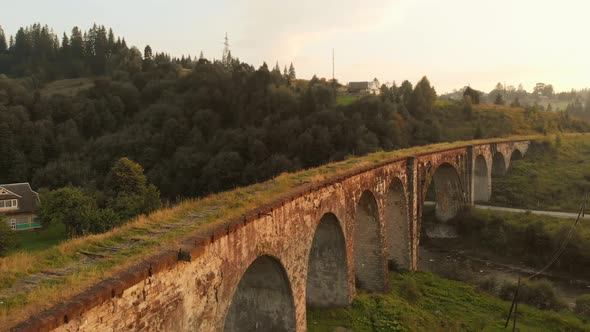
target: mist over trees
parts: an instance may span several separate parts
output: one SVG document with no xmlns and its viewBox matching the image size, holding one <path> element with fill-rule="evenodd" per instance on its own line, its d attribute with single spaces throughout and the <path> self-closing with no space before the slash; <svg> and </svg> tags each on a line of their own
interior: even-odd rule
<svg viewBox="0 0 590 332">
<path fill-rule="evenodd" d="M 530 93 L 520 84 L 516 87 L 512 85 L 508 85 L 498 82 L 492 90 L 487 93 L 475 89 L 469 86 L 463 88 L 440 96 L 441 99 L 460 100 L 469 94 L 473 104 L 486 103 L 493 103 L 497 105 L 509 105 L 513 107 L 519 107 L 534 108 L 539 110 L 556 111 L 564 112 L 571 116 L 586 119 L 590 119 L 590 93 L 589 89 L 573 90 L 566 92 L 556 92 L 552 84 L 538 83 L 533 86 Z"/>
</svg>

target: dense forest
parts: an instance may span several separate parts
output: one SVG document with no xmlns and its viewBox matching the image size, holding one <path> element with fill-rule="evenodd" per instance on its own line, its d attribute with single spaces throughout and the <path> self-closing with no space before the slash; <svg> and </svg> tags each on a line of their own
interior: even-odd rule
<svg viewBox="0 0 590 332">
<path fill-rule="evenodd" d="M 0 31 L 0 183 L 31 182 L 34 188 L 58 189 L 67 186 L 79 187 L 94 197 L 99 207 L 108 208 L 109 179 L 118 160 L 125 157 L 142 168 L 149 183 L 153 183 L 167 200 L 198 196 L 265 180 L 285 171 L 293 171 L 379 150 L 389 150 L 447 140 L 511 135 L 515 132 L 507 116 L 497 112 L 487 117 L 466 100 L 440 103 L 435 90 L 425 76 L 414 86 L 408 81 L 391 88 L 383 87 L 381 96 L 367 96 L 349 105 L 337 105 L 335 83 L 314 77 L 309 80 L 298 79 L 293 65 L 281 69 L 278 63 L 270 69 L 266 63 L 257 68 L 234 57 L 226 50 L 220 60 L 174 58 L 162 53 L 154 54 L 148 45 L 142 53 L 102 26 L 95 26 L 85 33 L 74 27 L 70 36 L 64 34 L 61 41 L 47 26 L 36 25 L 19 29 L 7 44 L 5 34 Z M 525 112 L 528 126 L 535 132 L 564 131 L 588 131 L 589 124 L 573 119 L 566 111 L 550 117 L 533 107 Z M 44 89 L 53 79 L 89 77 L 90 87 L 74 94 L 44 93 Z"/>
</svg>

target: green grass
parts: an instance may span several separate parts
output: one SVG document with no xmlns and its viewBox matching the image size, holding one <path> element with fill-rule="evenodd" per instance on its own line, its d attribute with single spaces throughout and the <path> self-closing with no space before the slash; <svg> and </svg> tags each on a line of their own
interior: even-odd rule
<svg viewBox="0 0 590 332">
<path fill-rule="evenodd" d="M 528 209 L 566 211 L 577 212 L 586 191 L 590 189 L 590 135 L 581 135 L 577 136 L 561 136 L 561 143 L 557 145 L 555 136 L 549 138 L 544 142 L 532 144 L 524 159 L 511 163 L 507 173 L 504 177 L 492 177 L 492 203 L 497 205 L 517 207 Z"/>
<path fill-rule="evenodd" d="M 336 101 L 337 105 L 342 105 L 344 106 L 349 105 L 353 103 L 359 99 L 360 97 L 356 95 L 344 94 L 338 94 L 336 97 Z"/>
<path fill-rule="evenodd" d="M 67 238 L 65 227 L 63 224 L 54 224 L 56 225 L 51 225 L 46 228 L 37 229 L 29 231 L 22 231 L 15 234 L 17 241 L 17 247 L 14 251 L 39 251 L 58 244 Z"/>
<path fill-rule="evenodd" d="M 356 296 L 352 304 L 348 308 L 308 310 L 308 331 L 331 332 L 340 327 L 360 331 L 504 331 L 505 318 L 510 306 L 510 302 L 504 301 L 482 292 L 467 284 L 445 279 L 426 273 L 390 273 L 391 292 L 384 294 L 370 294 L 362 293 Z M 518 327 L 520 331 L 590 331 L 590 324 L 571 312 L 563 312 L 543 311 L 519 304 Z M 404 288 L 408 285 L 408 279 L 413 279 L 421 294 L 419 298 L 406 299 Z"/>
</svg>

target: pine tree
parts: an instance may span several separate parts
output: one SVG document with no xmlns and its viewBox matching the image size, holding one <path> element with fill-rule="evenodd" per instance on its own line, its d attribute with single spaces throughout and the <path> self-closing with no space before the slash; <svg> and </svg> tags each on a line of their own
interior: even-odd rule
<svg viewBox="0 0 590 332">
<path fill-rule="evenodd" d="M 416 85 L 414 89 L 410 98 L 409 110 L 416 118 L 421 118 L 432 112 L 434 108 L 434 103 L 436 99 L 436 92 L 429 82 L 425 75 Z"/>
<path fill-rule="evenodd" d="M 70 41 L 71 53 L 73 57 L 78 59 L 82 59 L 84 55 L 84 43 L 82 34 L 78 27 L 74 27 L 71 34 Z"/>
<path fill-rule="evenodd" d="M 3 53 L 7 51 L 8 50 L 8 46 L 6 40 L 5 34 L 1 26 L 0 27 L 0 53 Z"/>
<path fill-rule="evenodd" d="M 296 74 L 295 69 L 292 62 L 291 63 L 289 68 L 288 77 L 291 80 L 295 80 L 296 78 Z"/>
<path fill-rule="evenodd" d="M 286 79 L 288 79 L 288 71 L 286 66 L 285 64 L 283 71 L 283 77 Z"/>
<path fill-rule="evenodd" d="M 115 53 L 115 49 L 116 45 L 114 34 L 112 28 L 109 29 L 107 44 L 107 55 L 109 56 Z"/>
<path fill-rule="evenodd" d="M 153 59 L 152 47 L 151 49 L 150 45 L 146 45 L 146 47 L 144 49 L 144 60 L 149 60 Z"/>
<path fill-rule="evenodd" d="M 29 56 L 32 50 L 32 42 L 29 34 L 25 32 L 25 29 L 21 27 L 17 32 L 15 38 L 13 48 L 13 52 L 16 57 L 22 60 Z"/>
</svg>

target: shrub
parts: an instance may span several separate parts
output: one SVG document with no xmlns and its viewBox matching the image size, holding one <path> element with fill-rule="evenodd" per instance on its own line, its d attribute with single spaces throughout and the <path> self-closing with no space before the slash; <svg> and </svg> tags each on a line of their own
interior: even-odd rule
<svg viewBox="0 0 590 332">
<path fill-rule="evenodd" d="M 526 281 L 521 284 L 518 298 L 520 303 L 524 303 L 543 310 L 554 310 L 558 311 L 568 306 L 561 297 L 558 296 L 552 283 L 546 280 L 540 280 L 538 281 Z M 506 282 L 500 286 L 499 297 L 510 302 L 513 298 L 517 287 L 516 283 L 510 282 Z"/>
<path fill-rule="evenodd" d="M 414 279 L 412 278 L 406 278 L 400 282 L 400 293 L 407 301 L 412 302 L 416 302 L 420 299 L 422 295 Z"/>
<path fill-rule="evenodd" d="M 590 317 L 590 294 L 586 294 L 580 296 L 576 298 L 575 312 L 581 315 L 585 316 Z"/>
<path fill-rule="evenodd" d="M 8 225 L 5 220 L 5 219 L 0 217 L 0 256 L 3 256 L 7 254 L 7 252 L 15 248 L 16 244 L 15 233 Z"/>
<path fill-rule="evenodd" d="M 499 284 L 498 279 L 494 276 L 490 276 L 478 282 L 478 287 L 483 290 L 487 292 L 492 294 L 496 294 Z"/>
</svg>

